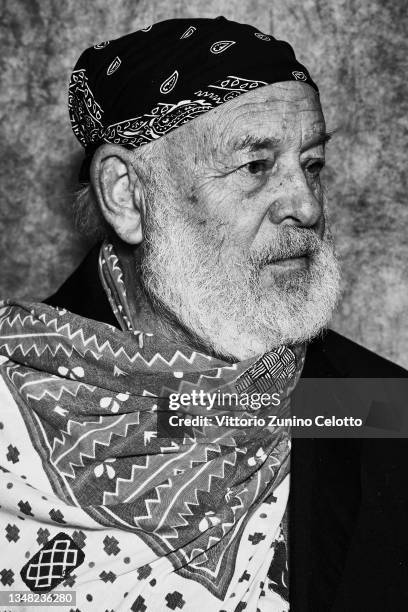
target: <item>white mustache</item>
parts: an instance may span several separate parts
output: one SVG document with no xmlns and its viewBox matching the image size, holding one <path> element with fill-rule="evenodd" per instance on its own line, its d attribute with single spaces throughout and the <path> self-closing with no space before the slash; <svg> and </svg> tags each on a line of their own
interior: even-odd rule
<svg viewBox="0 0 408 612">
<path fill-rule="evenodd" d="M 257 253 L 250 256 L 253 264 L 261 268 L 267 265 L 281 260 L 314 255 L 322 249 L 323 245 L 328 243 L 327 238 L 322 240 L 313 230 L 302 228 L 282 228 L 274 240 L 274 244 L 266 246 Z"/>
</svg>

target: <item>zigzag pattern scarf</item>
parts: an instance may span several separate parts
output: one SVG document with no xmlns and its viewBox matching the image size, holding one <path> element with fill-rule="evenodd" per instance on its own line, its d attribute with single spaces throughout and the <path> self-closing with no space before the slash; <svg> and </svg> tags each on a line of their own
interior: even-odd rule
<svg viewBox="0 0 408 612">
<path fill-rule="evenodd" d="M 0 310 L 1 409 L 0 416 L 0 493 L 2 500 L 0 516 L 3 557 L 0 563 L 0 580 L 5 588 L 43 593 L 53 589 L 77 593 L 76 607 L 68 604 L 62 610 L 133 612 L 155 612 L 159 610 L 280 611 L 288 609 L 285 516 L 289 484 L 290 432 L 281 428 L 215 426 L 187 427 L 180 438 L 158 432 L 158 417 L 168 409 L 168 395 L 195 391 L 230 393 L 280 392 L 280 411 L 289 411 L 290 393 L 300 376 L 304 350 L 282 347 L 260 358 L 230 364 L 204 354 L 162 342 L 146 330 L 135 330 L 129 313 L 119 262 L 111 245 L 103 245 L 100 260 L 101 277 L 122 330 L 39 303 L 4 301 Z M 70 551 L 69 562 L 57 559 L 61 547 Z M 216 414 L 226 414 L 232 409 L 215 405 Z M 253 416 L 248 406 L 233 414 Z M 182 413 L 199 414 L 187 407 Z"/>
</svg>

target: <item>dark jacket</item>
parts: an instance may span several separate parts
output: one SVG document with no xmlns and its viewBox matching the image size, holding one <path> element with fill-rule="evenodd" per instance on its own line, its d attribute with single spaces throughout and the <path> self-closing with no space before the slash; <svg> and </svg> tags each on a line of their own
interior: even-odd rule
<svg viewBox="0 0 408 612">
<path fill-rule="evenodd" d="M 289 542 L 290 598 L 292 612 L 323 612 L 408 611 L 408 440 L 398 439 L 339 439 L 294 439 L 292 446 L 291 489 L 289 501 Z M 333 331 L 329 331 L 309 344 L 302 376 L 307 378 L 408 378 L 408 372 Z M 50 305 L 64 307 L 79 315 L 118 326 L 98 277 L 97 268 L 97 248 L 94 248 L 81 265 L 53 296 L 45 301 Z"/>
</svg>

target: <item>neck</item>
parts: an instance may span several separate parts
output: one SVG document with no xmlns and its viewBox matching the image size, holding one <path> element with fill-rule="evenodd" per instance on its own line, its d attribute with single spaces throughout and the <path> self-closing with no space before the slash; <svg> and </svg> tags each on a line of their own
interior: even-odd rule
<svg viewBox="0 0 408 612">
<path fill-rule="evenodd" d="M 129 309 L 133 328 L 151 333 L 161 338 L 165 341 L 177 344 L 232 363 L 239 360 L 216 353 L 183 325 L 164 305 L 150 296 L 145 290 L 142 279 L 141 264 L 143 253 L 142 247 L 132 248 L 122 243 L 115 243 L 115 250 L 118 256 L 123 273 Z"/>
</svg>

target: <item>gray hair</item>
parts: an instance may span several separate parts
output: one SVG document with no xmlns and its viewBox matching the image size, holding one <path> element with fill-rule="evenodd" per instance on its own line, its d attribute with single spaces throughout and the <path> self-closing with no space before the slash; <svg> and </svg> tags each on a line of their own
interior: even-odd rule
<svg viewBox="0 0 408 612">
<path fill-rule="evenodd" d="M 80 233 L 90 239 L 97 241 L 102 240 L 110 235 L 112 230 L 106 221 L 102 214 L 93 188 L 91 183 L 82 183 L 74 196 L 73 209 L 75 225 Z"/>
</svg>

